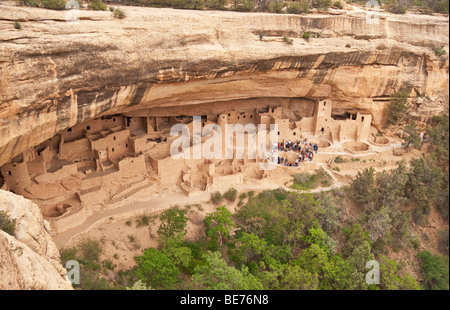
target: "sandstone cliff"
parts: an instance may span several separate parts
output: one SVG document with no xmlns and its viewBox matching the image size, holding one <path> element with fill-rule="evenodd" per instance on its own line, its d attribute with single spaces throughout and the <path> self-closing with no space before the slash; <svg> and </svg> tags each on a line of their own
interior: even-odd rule
<svg viewBox="0 0 450 310">
<path fill-rule="evenodd" d="M 448 51 L 449 26 L 447 17 L 419 15 L 393 15 L 380 13 L 380 24 L 367 24 L 365 11 L 343 11 L 335 15 L 311 14 L 306 16 L 283 14 L 220 12 L 124 7 L 127 18 L 122 20 L 114 19 L 111 12 L 80 11 L 80 24 L 66 23 L 66 13 L 41 9 L 12 7 L 0 5 L 0 166 L 27 148 L 39 144 L 62 130 L 100 115 L 159 107 L 206 104 L 244 99 L 308 98 L 330 97 L 336 108 L 372 113 L 374 126 L 379 126 L 383 119 L 388 96 L 394 91 L 405 90 L 412 96 L 429 96 L 435 104 L 432 113 L 439 113 L 448 103 L 448 55 L 436 56 L 432 50 L 434 46 L 444 47 Z M 12 23 L 17 20 L 21 22 L 22 30 L 15 30 Z M 313 33 L 308 41 L 301 37 L 305 30 Z M 293 38 L 293 45 L 285 44 L 284 36 Z"/>
<path fill-rule="evenodd" d="M 30 201 L 22 197 L 9 192 L 0 190 L 0 211 L 6 211 L 12 218 L 16 219 L 16 236 L 12 236 L 0 230 L 0 289 L 72 289 L 71 285 L 66 282 L 64 278 L 66 271 L 61 264 L 58 250 L 49 233 L 47 230 L 49 226 L 43 218 L 40 210 L 38 206 Z"/>
</svg>

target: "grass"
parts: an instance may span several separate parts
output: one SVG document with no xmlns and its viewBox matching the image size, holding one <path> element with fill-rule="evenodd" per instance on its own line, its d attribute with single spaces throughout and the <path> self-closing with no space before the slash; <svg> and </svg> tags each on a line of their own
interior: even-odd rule
<svg viewBox="0 0 450 310">
<path fill-rule="evenodd" d="M 302 34 L 302 38 L 306 40 L 308 40 L 310 38 L 311 34 L 311 32 L 307 32 L 309 31 L 305 32 Z"/>
<path fill-rule="evenodd" d="M 437 47 L 433 47 L 432 49 L 436 56 L 442 56 L 446 54 L 447 53 L 445 49 L 443 48 Z"/>
<path fill-rule="evenodd" d="M 15 21 L 14 26 L 15 29 L 20 30 L 22 28 L 20 23 L 17 21 Z"/>
</svg>

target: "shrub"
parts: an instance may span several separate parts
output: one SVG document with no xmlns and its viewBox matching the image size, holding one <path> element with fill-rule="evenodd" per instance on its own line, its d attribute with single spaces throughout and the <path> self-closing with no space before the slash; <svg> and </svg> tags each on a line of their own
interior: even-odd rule
<svg viewBox="0 0 450 310">
<path fill-rule="evenodd" d="M 150 221 L 150 217 L 146 215 L 143 215 L 139 217 L 136 221 L 136 223 L 137 227 L 146 226 L 148 226 Z"/>
<path fill-rule="evenodd" d="M 90 239 L 86 239 L 80 244 L 80 248 L 83 260 L 88 261 L 94 262 L 98 262 L 103 249 L 101 243 L 97 240 Z"/>
<path fill-rule="evenodd" d="M 301 9 L 299 3 L 295 2 L 294 2 L 290 4 L 287 9 L 287 12 L 291 14 L 299 14 L 301 13 Z"/>
<path fill-rule="evenodd" d="M 334 6 L 340 9 L 343 9 L 343 6 L 341 2 L 339 1 L 337 1 L 333 3 L 333 7 Z"/>
<path fill-rule="evenodd" d="M 337 156 L 334 160 L 335 163 L 345 163 L 349 161 L 345 159 L 340 156 Z"/>
<path fill-rule="evenodd" d="M 302 34 L 302 38 L 305 38 L 303 39 L 308 40 L 310 38 L 311 34 L 310 32 L 305 32 Z"/>
<path fill-rule="evenodd" d="M 233 202 L 236 200 L 237 194 L 237 190 L 235 188 L 231 188 L 227 190 L 224 194 L 225 200 L 226 198 L 229 202 Z"/>
<path fill-rule="evenodd" d="M 14 26 L 15 29 L 20 30 L 21 28 L 21 24 L 17 21 L 15 21 Z"/>
<path fill-rule="evenodd" d="M 110 12 L 114 12 L 114 7 L 109 7 Z"/>
<path fill-rule="evenodd" d="M 49 9 L 58 10 L 64 10 L 66 5 L 66 1 L 64 0 L 41 0 L 41 3 L 42 7 Z"/>
<path fill-rule="evenodd" d="M 234 0 L 234 10 L 239 11 L 245 12 L 249 12 L 253 10 L 254 9 L 256 4 L 256 0 Z"/>
<path fill-rule="evenodd" d="M 223 198 L 221 193 L 217 191 L 212 193 L 211 194 L 211 202 L 216 205 L 220 204 L 222 202 Z"/>
<path fill-rule="evenodd" d="M 18 0 L 17 2 L 19 5 L 33 7 L 39 7 L 39 1 L 37 0 Z"/>
<path fill-rule="evenodd" d="M 1 230 L 13 236 L 14 236 L 15 232 L 16 219 L 11 219 L 9 215 L 4 211 L 0 211 L 0 230 Z"/>
<path fill-rule="evenodd" d="M 270 3 L 268 7 L 268 11 L 272 13 L 282 13 L 282 11 L 285 6 L 284 2 L 280 0 L 276 0 L 271 2 Z"/>
<path fill-rule="evenodd" d="M 206 0 L 206 7 L 209 9 L 216 9 L 221 10 L 225 9 L 225 4 L 228 2 L 225 0 Z"/>
<path fill-rule="evenodd" d="M 443 48 L 437 47 L 433 47 L 432 49 L 435 54 L 435 55 L 440 56 L 442 56 L 446 54 L 447 53 L 445 49 Z"/>
<path fill-rule="evenodd" d="M 293 39 L 286 36 L 285 35 L 283 39 L 284 41 L 284 42 L 288 44 L 288 45 L 292 45 L 293 43 Z"/>
<path fill-rule="evenodd" d="M 264 35 L 264 33 L 261 29 L 259 32 L 258 30 L 259 39 L 262 40 Z"/>
<path fill-rule="evenodd" d="M 440 256 L 442 255 L 433 254 L 428 251 L 419 252 L 417 256 L 421 262 L 422 272 L 424 280 L 424 284 L 423 285 L 425 289 L 434 290 L 448 290 L 449 286 L 449 264 L 448 257 Z"/>
<path fill-rule="evenodd" d="M 316 5 L 316 7 L 320 10 L 327 10 L 330 6 L 331 8 L 332 1 L 333 0 L 317 0 Z"/>
<path fill-rule="evenodd" d="M 387 10 L 392 13 L 397 14 L 405 14 L 406 12 L 406 6 L 401 3 L 397 0 L 393 0 L 391 4 L 389 5 Z"/>
<path fill-rule="evenodd" d="M 60 250 L 60 256 L 62 264 L 65 265 L 67 261 L 72 260 L 76 260 L 77 258 L 77 252 L 78 252 L 77 248 L 73 247 L 71 248 L 64 248 Z"/>
<path fill-rule="evenodd" d="M 106 3 L 105 5 L 102 1 L 103 0 L 93 0 L 89 8 L 92 10 L 99 11 L 106 11 L 107 9 Z"/>
</svg>

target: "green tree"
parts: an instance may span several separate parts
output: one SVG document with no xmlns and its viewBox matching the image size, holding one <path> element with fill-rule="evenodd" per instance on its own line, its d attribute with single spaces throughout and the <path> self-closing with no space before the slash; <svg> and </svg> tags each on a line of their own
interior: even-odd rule
<svg viewBox="0 0 450 310">
<path fill-rule="evenodd" d="M 184 238 L 186 231 L 185 229 L 188 219 L 185 215 L 184 211 L 182 210 L 168 209 L 162 213 L 160 217 L 161 223 L 158 229 L 158 235 L 162 238 L 166 238 L 174 236 L 178 237 L 180 239 Z"/>
<path fill-rule="evenodd" d="M 424 280 L 424 288 L 428 290 L 449 290 L 449 261 L 448 257 L 440 256 L 442 255 L 433 254 L 428 251 L 423 251 L 418 253 L 418 257 L 421 262 L 422 273 Z"/>
<path fill-rule="evenodd" d="M 351 181 L 350 188 L 351 192 L 351 196 L 354 200 L 354 201 L 360 205 L 365 205 L 370 207 L 374 197 L 374 174 L 375 170 L 371 167 L 369 168 L 365 168 L 362 172 L 358 171 L 357 176 Z"/>
<path fill-rule="evenodd" d="M 316 6 L 317 8 L 322 10 L 326 10 L 331 7 L 332 3 L 332 0 L 316 0 Z"/>
<path fill-rule="evenodd" d="M 161 250 L 172 262 L 176 267 L 182 269 L 186 270 L 190 266 L 192 258 L 192 252 L 190 248 L 186 246 L 183 246 L 183 242 L 176 237 L 167 237 L 162 245 Z"/>
<path fill-rule="evenodd" d="M 180 271 L 166 254 L 153 248 L 146 249 L 142 255 L 135 258 L 137 263 L 136 270 L 136 274 L 140 280 L 148 286 L 155 287 L 171 288 L 173 284 L 177 282 Z"/>
<path fill-rule="evenodd" d="M 402 276 L 399 266 L 395 260 L 391 260 L 384 256 L 379 257 L 380 269 L 380 288 L 384 290 L 420 290 L 420 287 L 416 280 L 408 273 Z"/>
<path fill-rule="evenodd" d="M 208 251 L 206 254 L 206 258 L 207 264 L 205 265 L 197 266 L 191 279 L 193 287 L 197 289 L 220 290 L 261 290 L 263 287 L 260 281 L 248 272 L 248 268 L 243 266 L 242 270 L 238 270 L 233 267 L 229 267 L 219 252 L 212 252 Z"/>
<path fill-rule="evenodd" d="M 234 4 L 234 10 L 239 11 L 243 11 L 248 12 L 252 11 L 255 7 L 256 3 L 256 0 L 233 0 Z"/>
<path fill-rule="evenodd" d="M 408 109 L 407 103 L 408 95 L 405 91 L 401 91 L 392 94 L 390 102 L 386 110 L 385 128 L 391 125 L 397 125 L 404 117 Z"/>
<path fill-rule="evenodd" d="M 212 9 L 223 10 L 225 8 L 225 4 L 228 2 L 225 0 L 206 0 L 206 6 L 208 9 Z"/>
<path fill-rule="evenodd" d="M 16 219 L 11 219 L 11 218 L 8 213 L 7 213 L 4 211 L 0 211 L 0 230 L 1 230 L 13 236 L 14 236 L 15 233 Z"/>
<path fill-rule="evenodd" d="M 207 214 L 204 220 L 204 223 L 206 227 L 206 235 L 211 239 L 218 240 L 220 245 L 221 244 L 226 241 L 230 234 L 234 224 L 232 218 L 230 211 L 223 206 L 217 208 L 215 212 Z"/>
<path fill-rule="evenodd" d="M 405 126 L 404 130 L 404 134 L 405 134 L 403 138 L 405 141 L 402 145 L 407 148 L 412 144 L 414 148 L 419 149 L 421 145 L 421 139 L 417 131 L 419 131 L 418 130 L 414 121 L 406 126 Z"/>
<path fill-rule="evenodd" d="M 315 290 L 319 289 L 319 279 L 317 274 L 309 272 L 303 269 L 299 266 L 285 265 L 284 269 L 279 281 L 280 285 L 280 289 L 285 290 Z"/>
<path fill-rule="evenodd" d="M 410 201 L 416 205 L 415 214 L 419 221 L 422 221 L 424 216 L 426 216 L 430 211 L 431 203 L 435 201 L 440 191 L 443 180 L 443 174 L 441 170 L 438 166 L 435 159 L 432 156 L 428 156 L 424 158 L 414 159 L 411 162 L 411 167 L 407 184 L 406 185 L 406 194 Z"/>
</svg>

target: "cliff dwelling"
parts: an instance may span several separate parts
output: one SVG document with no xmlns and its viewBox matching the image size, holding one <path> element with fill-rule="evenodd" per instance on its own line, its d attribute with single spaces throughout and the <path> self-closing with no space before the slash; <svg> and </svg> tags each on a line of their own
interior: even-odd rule
<svg viewBox="0 0 450 310">
<path fill-rule="evenodd" d="M 156 193 L 163 189 L 180 188 L 188 197 L 197 193 L 240 184 L 247 180 L 276 179 L 286 180 L 297 169 L 306 170 L 315 168 L 316 163 L 326 162 L 330 151 L 366 152 L 371 150 L 369 141 L 376 129 L 371 126 L 372 115 L 361 113 L 347 113 L 337 118 L 330 99 L 307 100 L 310 108 L 307 112 L 290 111 L 288 107 L 304 105 L 300 99 L 297 104 L 255 105 L 251 103 L 234 105 L 229 111 L 227 105 L 211 110 L 205 115 L 187 115 L 188 109 L 184 109 L 184 115 L 177 115 L 179 108 L 140 110 L 124 114 L 104 115 L 69 128 L 40 144 L 23 152 L 1 167 L 2 188 L 35 200 L 42 208 L 43 214 L 48 217 L 60 217 L 69 210 L 75 213 L 79 210 L 123 198 L 142 188 L 151 189 Z M 177 159 L 170 154 L 170 148 L 177 136 L 171 136 L 171 128 L 176 124 L 184 124 L 192 132 L 196 116 L 202 130 L 210 125 L 217 125 L 224 133 L 226 125 L 243 125 L 234 129 L 233 140 L 239 134 L 243 134 L 245 143 L 241 144 L 231 141 L 232 157 L 210 158 L 197 158 L 193 156 Z M 263 158 L 250 154 L 248 136 L 257 125 L 277 125 L 276 137 L 279 148 L 277 158 Z M 314 160 L 307 160 L 298 166 L 300 153 L 284 148 L 288 141 L 292 144 L 299 144 L 308 147 L 316 146 Z M 267 171 L 260 169 L 259 162 L 268 162 L 278 167 Z M 188 148 L 183 152 L 192 153 L 194 139 L 191 134 Z M 211 135 L 203 132 L 201 148 Z M 239 150 L 245 155 L 240 158 L 235 157 Z M 271 145 L 267 144 L 266 151 L 270 154 Z M 279 158 L 286 159 L 281 166 Z M 291 168 L 283 172 L 278 170 Z M 224 134 L 221 143 L 225 142 Z"/>
</svg>

